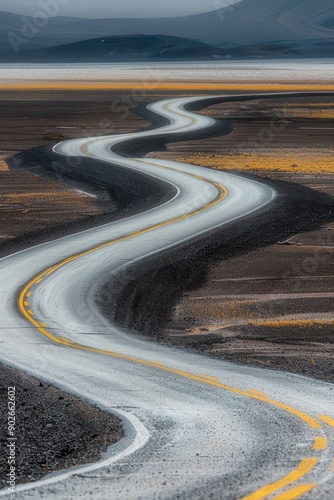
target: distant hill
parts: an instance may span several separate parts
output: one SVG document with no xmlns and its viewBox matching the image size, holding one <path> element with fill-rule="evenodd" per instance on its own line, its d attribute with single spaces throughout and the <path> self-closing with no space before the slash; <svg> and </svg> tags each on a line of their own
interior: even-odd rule
<svg viewBox="0 0 334 500">
<path fill-rule="evenodd" d="M 229 45 L 218 47 L 203 43 L 174 37 L 160 36 L 135 35 L 133 36 L 124 36 L 106 37 L 89 40 L 53 47 L 20 52 L 16 58 L 16 62 L 54 63 L 67 62 L 65 63 L 88 62 L 102 63 L 109 62 L 167 61 L 190 60 L 214 60 L 252 58 L 324 57 L 334 57 L 334 43 L 321 40 L 315 41 L 263 43 L 257 45 L 233 46 Z M 12 54 L 3 54 L 2 62 L 11 62 Z"/>
<path fill-rule="evenodd" d="M 243 0 L 235 5 L 231 11 L 227 12 L 222 23 L 222 31 L 224 40 L 239 45 L 244 45 L 264 43 L 275 41 L 276 42 L 311 40 L 317 40 L 321 39 L 328 40 L 333 39 L 334 0 Z"/>
<path fill-rule="evenodd" d="M 44 56 L 50 60 L 56 58 L 71 61 L 80 61 L 89 59 L 95 61 L 130 61 L 143 60 L 159 58 L 174 58 L 186 51 L 193 50 L 199 53 L 208 47 L 206 44 L 174 37 L 159 35 L 150 36 L 148 35 L 136 35 L 132 36 L 121 36 L 107 37 L 84 41 L 44 50 Z M 219 51 L 223 49 L 216 49 Z"/>
<path fill-rule="evenodd" d="M 18 54 L 17 61 L 54 62 L 107 62 L 159 60 L 201 57 L 205 58 L 216 55 L 227 55 L 226 49 L 220 48 L 215 48 L 205 43 L 174 37 L 159 35 L 135 35 L 133 36 L 121 36 L 105 37 L 77 42 L 54 47 L 24 51 Z"/>
<path fill-rule="evenodd" d="M 0 60 L 16 62 L 24 59 L 22 53 L 29 52 L 29 59 L 34 53 L 37 58 L 47 57 L 45 50 L 58 46 L 64 47 L 56 52 L 51 51 L 47 54 L 53 59 L 58 59 L 62 52 L 68 61 L 72 57 L 82 57 L 80 50 L 87 50 L 97 61 L 107 57 L 99 46 L 98 38 L 114 38 L 116 45 L 113 58 L 132 58 L 135 54 L 134 39 L 128 41 L 123 37 L 134 36 L 139 43 L 144 42 L 138 38 L 138 33 L 151 37 L 150 43 L 167 43 L 166 36 L 187 42 L 175 42 L 175 53 L 172 57 L 173 47 L 161 46 L 170 57 L 195 58 L 196 50 L 199 58 L 233 57 L 243 51 L 256 57 L 267 53 L 271 46 L 274 52 L 295 50 L 295 53 L 303 55 L 306 49 L 319 56 L 325 57 L 330 51 L 330 45 L 334 38 L 334 0 L 241 0 L 231 7 L 207 13 L 177 18 L 142 19 L 86 19 L 66 17 L 49 18 L 44 28 L 34 28 L 32 19 L 6 13 L 0 13 Z M 157 57 L 159 46 L 144 49 L 140 46 L 138 50 L 138 57 Z M 8 35 L 13 38 L 20 36 L 25 38 L 18 39 L 18 55 L 14 52 Z M 81 48 L 74 43 L 89 41 Z M 321 53 L 321 41 L 324 45 Z M 235 52 L 236 47 L 243 47 Z M 116 41 L 119 36 L 124 39 Z M 227 54 L 226 48 L 231 49 Z"/>
</svg>

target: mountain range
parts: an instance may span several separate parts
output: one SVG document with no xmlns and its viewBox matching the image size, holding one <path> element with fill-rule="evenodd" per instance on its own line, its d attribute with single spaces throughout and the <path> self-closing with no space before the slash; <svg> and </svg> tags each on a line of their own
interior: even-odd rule
<svg viewBox="0 0 334 500">
<path fill-rule="evenodd" d="M 68 17 L 51 17 L 45 20 L 42 28 L 40 20 L 7 13 L 0 13 L 0 61 L 10 62 L 107 61 L 160 59 L 164 60 L 183 59 L 212 59 L 244 57 L 334 57 L 334 5 L 333 0 L 241 0 L 237 4 L 211 12 L 183 17 L 151 19 L 88 19 Z"/>
</svg>

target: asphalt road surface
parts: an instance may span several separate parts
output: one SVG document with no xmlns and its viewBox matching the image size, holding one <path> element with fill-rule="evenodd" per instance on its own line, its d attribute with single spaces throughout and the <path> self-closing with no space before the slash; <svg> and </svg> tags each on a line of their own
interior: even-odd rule
<svg viewBox="0 0 334 500">
<path fill-rule="evenodd" d="M 179 134 L 213 126 L 214 120 L 185 110 L 196 99 L 169 99 L 150 105 L 151 110 L 167 118 L 169 123 L 160 129 L 118 136 L 74 140 L 58 144 L 53 151 L 66 156 L 88 156 L 140 171 L 172 184 L 176 189 L 176 195 L 162 205 L 141 214 L 31 248 L 0 260 L 0 341 L 2 361 L 34 375 L 120 416 L 125 429 L 125 438 L 107 452 L 100 462 L 53 474 L 35 483 L 17 487 L 15 498 L 20 499 L 210 499 L 286 500 L 301 497 L 305 499 L 334 499 L 334 385 L 286 373 L 240 366 L 156 344 L 118 329 L 99 312 L 95 302 L 96 291 L 107 274 L 116 278 L 121 269 L 145 258 L 258 210 L 275 200 L 276 192 L 264 184 L 235 175 L 169 161 L 120 157 L 110 149 L 120 142 L 162 134 Z M 9 494 L 3 489 L 0 496 Z"/>
</svg>

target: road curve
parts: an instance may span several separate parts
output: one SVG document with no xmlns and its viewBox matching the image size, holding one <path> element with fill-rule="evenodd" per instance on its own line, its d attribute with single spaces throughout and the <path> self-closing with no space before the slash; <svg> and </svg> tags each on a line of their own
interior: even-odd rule
<svg viewBox="0 0 334 500">
<path fill-rule="evenodd" d="M 177 194 L 166 203 L 138 215 L 34 247 L 0 260 L 0 300 L 2 312 L 0 322 L 1 360 L 35 375 L 119 415 L 124 423 L 126 438 L 111 448 L 99 463 L 51 475 L 36 483 L 18 487 L 15 498 L 32 498 L 65 499 L 72 498 L 131 499 L 200 498 L 257 500 L 267 498 L 285 500 L 302 496 L 306 499 L 330 499 L 334 497 L 333 480 L 334 402 L 332 385 L 284 373 L 240 366 L 156 344 L 122 331 L 107 321 L 97 309 L 94 298 L 96 290 L 107 275 L 116 279 L 121 269 L 154 254 L 254 212 L 271 202 L 277 194 L 267 185 L 234 175 L 189 165 L 156 159 L 121 158 L 112 148 L 126 141 L 157 135 L 190 132 L 213 126 L 214 120 L 191 112 L 185 109 L 200 98 L 166 100 L 150 105 L 150 109 L 166 118 L 169 124 L 156 130 L 118 136 L 72 140 L 54 146 L 55 153 L 72 156 L 88 156 L 136 170 L 173 184 Z"/>
</svg>

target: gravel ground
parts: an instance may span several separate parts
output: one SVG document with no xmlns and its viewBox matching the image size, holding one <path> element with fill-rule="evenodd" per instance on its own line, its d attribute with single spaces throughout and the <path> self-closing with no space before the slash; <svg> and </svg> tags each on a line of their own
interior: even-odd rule
<svg viewBox="0 0 334 500">
<path fill-rule="evenodd" d="M 0 438 L 2 452 L 0 456 L 0 487 L 6 487 L 6 475 L 8 471 L 8 454 L 5 449 L 8 442 L 8 387 L 15 387 L 16 406 L 15 410 L 16 464 L 16 484 L 34 481 L 53 471 L 68 468 L 73 466 L 97 461 L 108 446 L 118 441 L 123 435 L 122 427 L 118 419 L 77 398 L 6 366 L 0 365 L 0 376 L 1 380 L 0 393 L 0 413 L 1 417 Z"/>
</svg>

